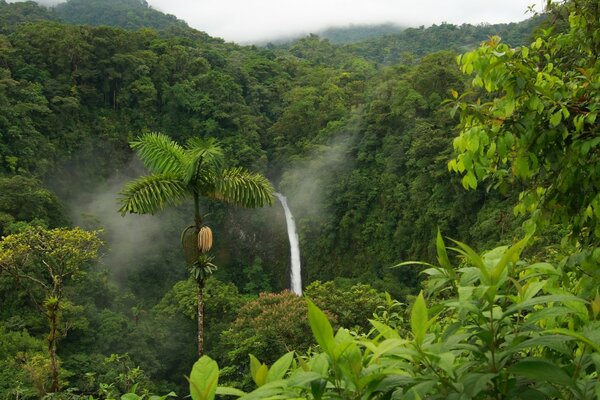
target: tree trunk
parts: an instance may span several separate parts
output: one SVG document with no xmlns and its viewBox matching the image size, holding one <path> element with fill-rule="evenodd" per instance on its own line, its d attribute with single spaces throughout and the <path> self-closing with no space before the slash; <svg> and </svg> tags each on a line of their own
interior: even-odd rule
<svg viewBox="0 0 600 400">
<path fill-rule="evenodd" d="M 58 323 L 57 318 L 57 310 L 50 309 L 49 312 L 50 332 L 48 338 L 48 347 L 50 356 L 51 366 L 51 385 L 50 392 L 58 392 L 59 390 L 58 368 L 57 355 Z"/>
<path fill-rule="evenodd" d="M 204 350 L 204 343 L 203 339 L 204 327 L 204 302 L 203 298 L 204 280 L 199 280 L 198 283 L 197 306 L 197 312 L 198 332 L 197 336 L 198 340 L 198 358 L 202 357 Z"/>
<path fill-rule="evenodd" d="M 203 277 L 197 280 L 198 289 L 197 300 L 197 318 L 198 330 L 197 334 L 198 344 L 198 354 L 199 358 L 203 356 L 204 350 L 204 342 L 203 338 L 204 330 L 204 302 L 203 297 L 204 281 Z M 201 218 L 199 208 L 199 194 L 196 192 L 194 192 L 194 198 L 195 214 L 194 218 L 196 235 L 198 234 L 201 228 Z"/>
</svg>

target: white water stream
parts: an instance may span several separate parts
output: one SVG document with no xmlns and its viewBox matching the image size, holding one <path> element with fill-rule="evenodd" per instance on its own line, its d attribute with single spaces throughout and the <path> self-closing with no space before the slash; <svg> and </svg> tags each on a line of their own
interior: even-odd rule
<svg viewBox="0 0 600 400">
<path fill-rule="evenodd" d="M 285 213 L 288 235 L 290 244 L 291 262 L 291 273 L 290 271 L 291 291 L 298 295 L 302 295 L 301 268 L 299 242 L 294 219 L 292 214 L 288 206 L 286 197 L 279 193 L 275 193 L 275 195 L 281 203 Z"/>
</svg>

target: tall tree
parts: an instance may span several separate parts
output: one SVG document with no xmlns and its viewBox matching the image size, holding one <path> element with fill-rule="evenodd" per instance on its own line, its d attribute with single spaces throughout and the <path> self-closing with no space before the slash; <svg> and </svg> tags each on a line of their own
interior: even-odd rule
<svg viewBox="0 0 600 400">
<path fill-rule="evenodd" d="M 68 282 L 84 273 L 83 266 L 97 257 L 98 251 L 102 243 L 95 232 L 88 232 L 77 228 L 72 230 L 66 229 L 59 229 L 47 230 L 40 228 L 35 228 L 22 233 L 6 236 L 0 243 L 0 273 L 6 273 L 14 279 L 15 284 L 28 293 L 32 301 L 48 317 L 49 331 L 47 338 L 48 348 L 51 364 L 51 392 L 57 392 L 59 388 L 57 348 L 59 337 L 66 335 L 67 326 L 63 323 L 61 328 L 61 321 L 62 312 L 69 303 L 64 290 Z"/>
<path fill-rule="evenodd" d="M 187 255 L 192 254 L 191 272 L 197 283 L 198 289 L 197 301 L 198 351 L 199 356 L 203 355 L 204 310 L 203 290 L 206 278 L 215 268 L 211 258 L 206 253 L 210 248 L 202 235 L 208 231 L 207 227 L 203 227 L 200 211 L 200 197 L 223 201 L 245 207 L 262 207 L 273 202 L 273 187 L 267 179 L 259 174 L 249 172 L 239 167 L 225 168 L 223 151 L 217 141 L 213 139 L 190 138 L 184 146 L 180 146 L 165 135 L 156 133 L 141 135 L 131 146 L 151 173 L 127 184 L 122 193 L 120 213 L 154 214 L 168 206 L 178 205 L 191 198 L 194 202 L 194 225 L 183 230 L 182 239 Z M 188 248 L 190 227 L 194 230 L 194 244 L 197 237 L 199 252 Z"/>
</svg>

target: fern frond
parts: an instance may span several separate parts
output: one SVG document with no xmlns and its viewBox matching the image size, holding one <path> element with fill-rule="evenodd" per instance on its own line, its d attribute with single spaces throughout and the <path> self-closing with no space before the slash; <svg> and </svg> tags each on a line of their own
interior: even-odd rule
<svg viewBox="0 0 600 400">
<path fill-rule="evenodd" d="M 261 207 L 267 205 L 272 205 L 274 189 L 270 182 L 266 178 L 260 174 L 250 172 L 240 167 L 225 169 L 222 174 L 215 181 L 215 189 L 213 193 L 207 194 L 209 197 L 245 207 Z"/>
<path fill-rule="evenodd" d="M 188 193 L 185 186 L 177 174 L 170 173 L 166 174 L 154 174 L 142 177 L 128 183 L 120 193 L 121 197 L 119 201 L 121 205 L 119 211 L 123 216 L 127 213 L 144 214 L 152 214 L 163 209 L 168 205 L 176 205 L 182 202 Z"/>
<path fill-rule="evenodd" d="M 135 141 L 131 142 L 130 146 L 138 155 L 144 164 L 151 172 L 158 173 L 173 173 L 182 174 L 185 163 L 184 149 L 178 144 L 165 135 L 158 133 L 148 133 L 142 135 Z"/>
</svg>

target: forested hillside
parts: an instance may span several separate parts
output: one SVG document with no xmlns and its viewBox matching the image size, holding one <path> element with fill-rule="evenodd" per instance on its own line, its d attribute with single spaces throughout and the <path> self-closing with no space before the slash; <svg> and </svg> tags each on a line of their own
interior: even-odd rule
<svg viewBox="0 0 600 400">
<path fill-rule="evenodd" d="M 270 207 L 243 209 L 234 205 L 259 206 L 268 203 L 269 190 L 238 191 L 241 170 L 264 175 L 288 199 L 298 226 L 305 293 L 333 324 L 367 336 L 373 318 L 405 336 L 411 329 L 421 353 L 423 304 L 419 303 L 421 316 L 408 315 L 404 303 L 412 302 L 423 286 L 442 304 L 458 286 L 452 267 L 463 256 L 476 258 L 461 242 L 482 250 L 515 243 L 527 233 L 532 244 L 526 255 L 536 261 L 558 261 L 566 248 L 544 251 L 574 231 L 562 244 L 577 247 L 577 234 L 588 235 L 596 206 L 572 205 L 586 217 L 573 223 L 561 196 L 553 197 L 533 239 L 528 219 L 542 201 L 526 191 L 531 172 L 559 158 L 556 153 L 544 161 L 542 152 L 519 156 L 515 164 L 501 149 L 517 149 L 526 139 L 513 139 L 521 127 L 514 110 L 533 100 L 491 100 L 506 82 L 467 76 L 494 63 L 481 56 L 463 56 L 459 67 L 456 51 L 474 50 L 484 41 L 496 57 L 512 54 L 514 45 L 559 57 L 555 64 L 566 71 L 581 69 L 588 82 L 576 98 L 568 94 L 580 77 L 573 77 L 549 103 L 552 128 L 571 118 L 584 135 L 595 135 L 594 121 L 574 118 L 594 112 L 588 87 L 596 87 L 595 65 L 568 63 L 573 53 L 590 55 L 592 50 L 571 49 L 569 39 L 535 39 L 532 34 L 541 19 L 501 26 L 439 25 L 341 46 L 312 35 L 284 46 L 244 47 L 213 38 L 140 3 L 72 0 L 50 11 L 29 3 L 1 3 L 0 74 L 0 323 L 0 397 L 28 399 L 59 391 L 59 398 L 118 398 L 126 392 L 188 394 L 186 376 L 197 359 L 197 318 L 204 312 L 204 351 L 221 365 L 220 381 L 245 390 L 267 382 L 256 371 L 292 349 L 299 355 L 318 344 L 325 353 L 335 351 L 314 326 L 327 330 L 316 306 L 283 289 L 289 288 L 289 248 L 283 211 L 276 201 Z M 211 226 L 215 244 L 199 264 L 185 259 L 182 247 L 190 227 Z M 124 184 L 148 172 L 162 174 L 145 196 L 157 202 L 139 203 Z M 449 281 L 423 281 L 422 266 L 391 267 L 406 259 L 442 265 Z M 496 130 L 513 123 L 491 149 L 492 136 L 475 136 L 474 119 Z M 567 32 L 567 4 L 554 10 L 555 33 Z M 459 257 L 449 257 L 437 232 L 459 240 Z M 519 296 L 529 301 L 545 286 L 538 282 L 519 288 Z M 580 22 L 594 34 L 583 34 L 572 16 L 582 47 L 597 34 L 597 26 Z M 472 268 L 462 264 L 460 285 L 473 285 Z M 514 96 L 529 87 L 524 78 L 513 77 L 519 88 L 504 89 Z M 519 67 L 554 65 L 539 56 Z M 439 334 L 456 317 L 440 313 Z M 555 282 L 547 285 L 550 296 L 568 292 Z M 478 297 L 510 299 L 515 293 L 489 293 Z M 545 193 L 546 172 L 532 178 Z M 493 377 L 474 375 L 482 387 L 488 385 Z M 382 327 L 374 325 L 386 339 L 398 339 Z M 248 369 L 248 352 L 260 359 Z M 481 98 L 496 108 L 481 111 Z M 570 269 L 567 281 L 582 278 Z M 513 208 L 522 199 L 521 212 L 516 217 Z M 203 294 L 204 307 L 197 308 L 198 293 Z M 506 260 L 517 265 L 515 249 Z M 469 286 L 461 296 L 481 289 Z M 505 35 L 507 45 L 491 35 Z M 191 201 L 178 204 L 187 192 Z M 124 207 L 123 196 L 135 199 Z M 549 78 L 550 91 L 559 84 Z M 591 369 L 591 357 L 581 370 Z M 435 292 L 446 286 L 447 296 Z M 585 183 L 593 191 L 593 177 Z M 576 166 L 570 176 L 579 179 Z"/>
</svg>

